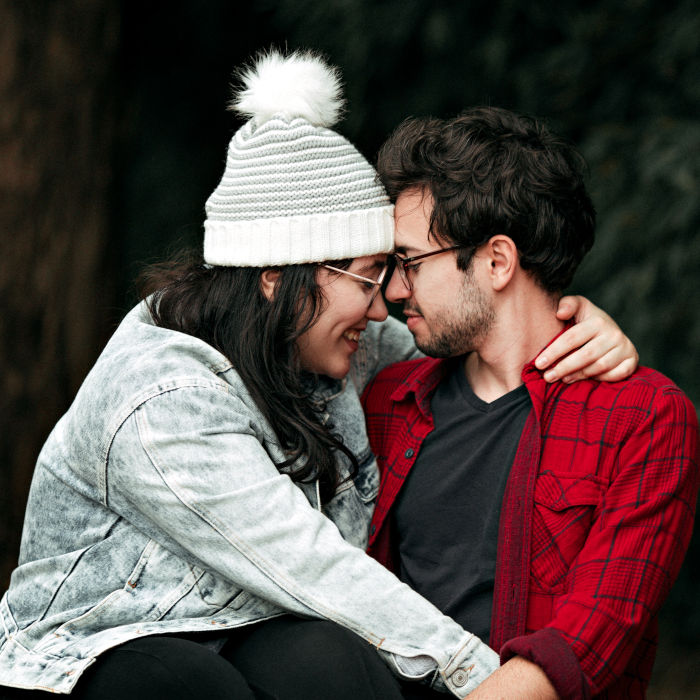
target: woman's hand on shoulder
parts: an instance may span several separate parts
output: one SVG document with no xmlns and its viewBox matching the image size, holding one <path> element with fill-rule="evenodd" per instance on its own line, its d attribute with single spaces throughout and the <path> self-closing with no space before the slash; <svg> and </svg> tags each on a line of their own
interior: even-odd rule
<svg viewBox="0 0 700 700">
<path fill-rule="evenodd" d="M 583 296 L 564 296 L 560 301 L 557 312 L 557 318 L 564 321 L 574 318 L 575 324 L 556 339 L 535 359 L 537 369 L 544 370 L 544 379 L 549 382 L 560 380 L 569 383 L 586 378 L 592 378 L 601 381 L 618 381 L 626 378 L 634 372 L 639 362 L 639 356 L 634 345 L 610 316 Z"/>
</svg>

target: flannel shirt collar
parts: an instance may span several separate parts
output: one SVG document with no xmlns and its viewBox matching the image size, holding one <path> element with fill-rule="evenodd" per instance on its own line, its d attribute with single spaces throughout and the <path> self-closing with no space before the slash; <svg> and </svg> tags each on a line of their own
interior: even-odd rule
<svg viewBox="0 0 700 700">
<path fill-rule="evenodd" d="M 445 359 L 429 358 L 416 362 L 404 379 L 391 394 L 390 399 L 395 402 L 400 402 L 406 399 L 410 394 L 414 395 L 416 404 L 423 415 L 427 418 L 431 416 L 430 403 L 432 395 L 441 381 L 447 374 L 456 361 L 461 361 L 462 357 Z"/>
<path fill-rule="evenodd" d="M 446 359 L 430 358 L 416 362 L 409 372 L 391 394 L 390 399 L 395 402 L 404 401 L 410 394 L 414 395 L 416 404 L 421 412 L 426 417 L 431 417 L 430 401 L 435 390 L 444 377 L 451 371 L 455 364 L 463 362 L 464 356 Z M 541 416 L 546 396 L 546 390 L 550 386 L 543 378 L 543 372 L 535 367 L 534 360 L 539 354 L 571 326 L 573 322 L 567 322 L 563 329 L 548 341 L 536 355 L 522 368 L 521 379 L 527 387 L 538 415 Z"/>
<path fill-rule="evenodd" d="M 573 325 L 573 321 L 567 321 L 563 329 L 549 340 L 535 356 L 532 360 L 525 365 L 521 373 L 521 379 L 526 386 L 530 395 L 538 420 L 541 420 L 542 415 L 547 397 L 553 391 L 557 392 L 566 386 L 559 382 L 552 384 L 545 381 L 543 377 L 544 371 L 540 370 L 535 366 L 534 361 L 544 349 L 550 345 L 560 336 Z"/>
</svg>

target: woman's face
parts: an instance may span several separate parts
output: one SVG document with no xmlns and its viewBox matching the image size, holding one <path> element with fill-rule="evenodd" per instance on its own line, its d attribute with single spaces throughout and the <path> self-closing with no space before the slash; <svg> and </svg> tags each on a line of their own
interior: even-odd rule
<svg viewBox="0 0 700 700">
<path fill-rule="evenodd" d="M 387 318 L 387 310 L 380 292 L 368 307 L 374 286 L 354 277 L 319 266 L 317 281 L 324 297 L 323 309 L 312 327 L 299 337 L 297 342 L 302 367 L 305 371 L 340 379 L 349 372 L 351 356 L 358 348 L 358 341 L 369 320 L 382 321 Z M 386 254 L 355 258 L 346 271 L 376 281 L 386 263 Z"/>
</svg>

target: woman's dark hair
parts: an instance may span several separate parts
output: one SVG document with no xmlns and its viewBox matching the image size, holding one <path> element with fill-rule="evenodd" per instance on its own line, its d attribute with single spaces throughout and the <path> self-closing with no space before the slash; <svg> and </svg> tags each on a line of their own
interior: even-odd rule
<svg viewBox="0 0 700 700">
<path fill-rule="evenodd" d="M 521 264 L 547 292 L 558 293 L 569 285 L 577 267 L 594 241 L 595 211 L 584 185 L 585 161 L 572 145 L 553 133 L 537 120 L 494 107 L 483 107 L 470 110 L 453 119 L 415 118 L 406 120 L 391 135 L 378 154 L 378 174 L 393 202 L 405 190 L 417 187 L 432 196 L 431 232 L 441 240 L 468 247 L 458 256 L 458 265 L 465 270 L 474 251 L 496 234 L 508 235 L 517 246 Z"/>
<path fill-rule="evenodd" d="M 273 297 L 269 301 L 260 287 L 262 269 L 257 267 L 226 267 L 205 265 L 200 256 L 188 254 L 173 262 L 153 265 L 142 272 L 139 279 L 139 291 L 142 298 L 146 298 L 155 325 L 189 334 L 206 342 L 228 358 L 244 382 L 253 399 L 274 430 L 288 459 L 275 466 L 286 471 L 294 481 L 304 482 L 319 479 L 323 500 L 330 500 L 340 480 L 334 451 L 344 452 L 350 462 L 353 476 L 358 466 L 356 458 L 333 431 L 333 426 L 322 419 L 325 407 L 312 399 L 317 379 L 304 373 L 300 365 L 296 343 L 297 339 L 314 324 L 323 308 L 324 297 L 316 279 L 316 264 L 280 266 Z M 333 266 L 346 268 L 351 261 L 333 261 Z"/>
</svg>

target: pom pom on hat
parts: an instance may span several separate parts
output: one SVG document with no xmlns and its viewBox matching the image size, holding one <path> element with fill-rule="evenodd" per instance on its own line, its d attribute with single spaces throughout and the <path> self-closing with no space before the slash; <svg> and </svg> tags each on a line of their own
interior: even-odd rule
<svg viewBox="0 0 700 700">
<path fill-rule="evenodd" d="M 276 51 L 259 56 L 255 65 L 242 71 L 243 88 L 234 98 L 232 109 L 250 118 L 234 135 L 229 145 L 225 169 L 221 181 L 207 201 L 204 243 L 204 261 L 212 265 L 265 267 L 350 258 L 392 252 L 394 239 L 393 208 L 372 167 L 351 143 L 330 128 L 338 118 L 343 105 L 338 71 L 310 52 L 298 52 L 285 57 Z"/>
<path fill-rule="evenodd" d="M 291 118 L 300 117 L 314 125 L 330 128 L 337 122 L 344 105 L 341 93 L 341 80 L 337 69 L 324 63 L 321 58 L 310 52 L 295 52 L 286 57 L 275 50 L 261 55 L 254 66 L 243 69 L 239 74 L 244 87 L 234 98 L 230 106 L 232 110 L 250 118 L 254 118 L 259 126 L 278 113 Z"/>
</svg>

